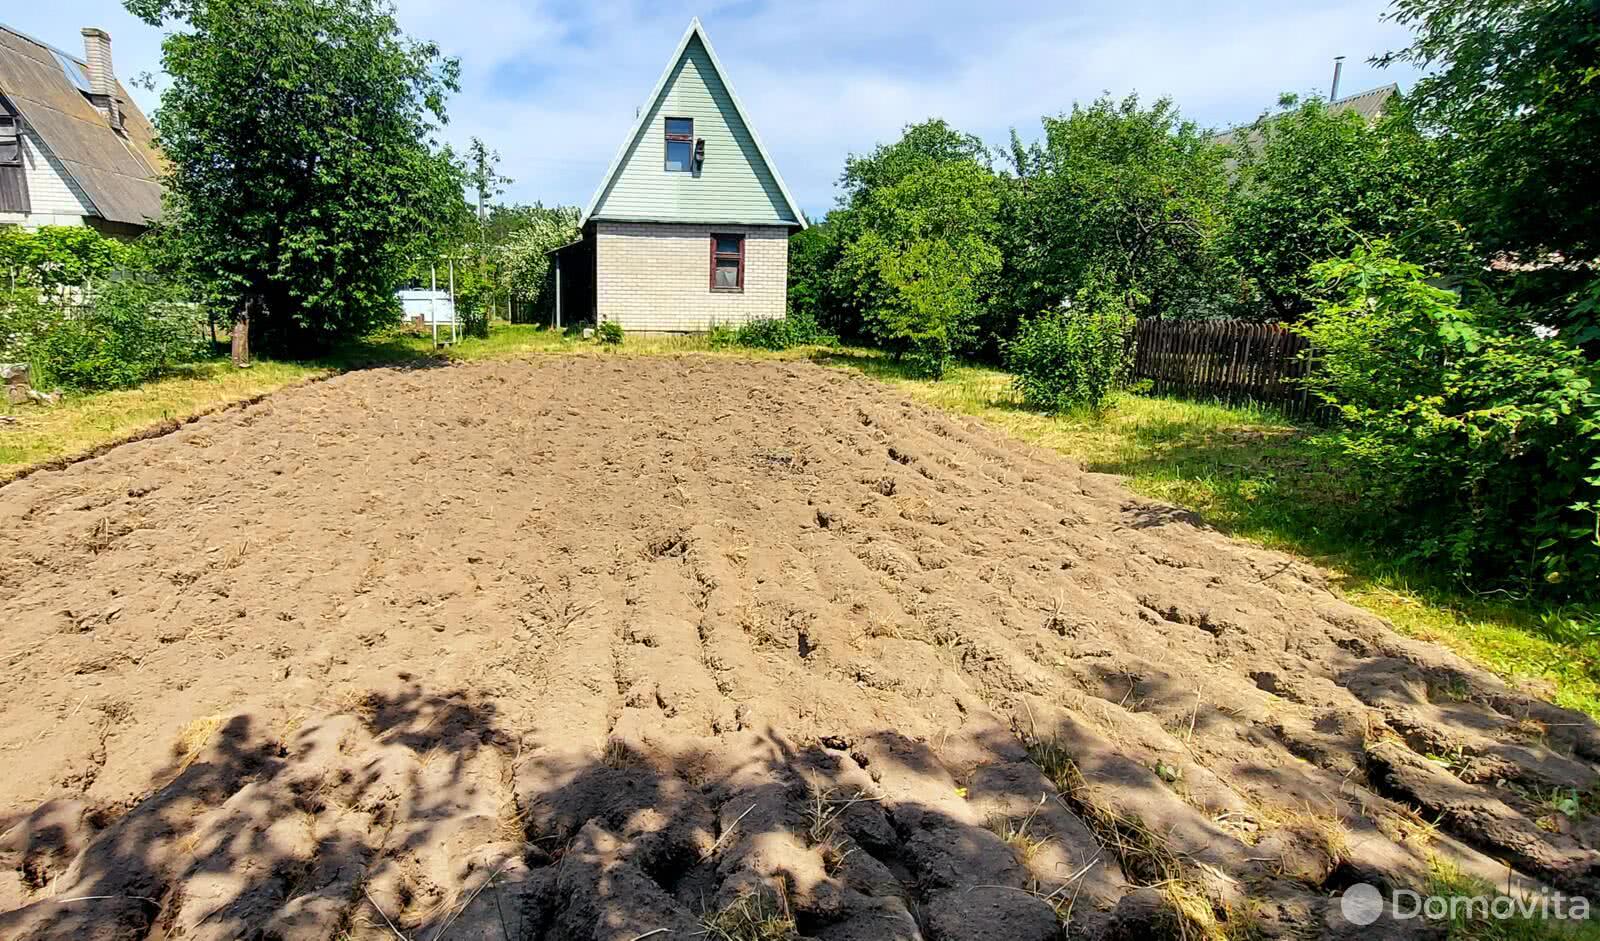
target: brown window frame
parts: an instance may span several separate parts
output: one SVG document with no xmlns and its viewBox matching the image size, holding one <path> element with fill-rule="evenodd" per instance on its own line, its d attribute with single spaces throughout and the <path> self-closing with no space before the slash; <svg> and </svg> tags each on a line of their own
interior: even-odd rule
<svg viewBox="0 0 1600 941">
<path fill-rule="evenodd" d="M 664 147 L 663 164 L 665 172 L 694 172 L 694 118 L 668 116 L 663 118 Z M 681 168 L 668 168 L 666 156 L 671 144 L 676 142 L 688 144 L 689 156 Z M 686 121 L 690 125 L 688 134 L 674 134 L 667 130 L 672 121 Z"/>
<path fill-rule="evenodd" d="M 721 293 L 741 293 L 744 289 L 746 236 L 741 233 L 710 233 L 710 256 L 709 287 L 712 292 Z M 716 278 L 719 260 L 737 259 L 737 284 L 733 287 L 718 286 Z M 737 239 L 739 248 L 737 253 L 718 252 L 718 239 Z"/>
</svg>

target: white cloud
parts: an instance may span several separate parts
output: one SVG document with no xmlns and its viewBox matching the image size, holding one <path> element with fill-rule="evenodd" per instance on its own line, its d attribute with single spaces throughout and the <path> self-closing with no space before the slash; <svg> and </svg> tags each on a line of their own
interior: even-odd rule
<svg viewBox="0 0 1600 941">
<path fill-rule="evenodd" d="M 1104 92 L 1174 96 L 1186 115 L 1211 126 L 1247 121 L 1285 90 L 1326 93 L 1333 55 L 1347 55 L 1343 89 L 1354 92 L 1393 80 L 1408 84 L 1412 73 L 1376 71 L 1365 59 L 1403 44 L 1404 32 L 1379 20 L 1387 0 L 1164 2 L 1071 5 L 1040 0 L 1005 5 L 936 0 L 918 5 L 880 0 L 831 0 L 801 4 L 754 0 L 692 5 L 674 2 L 648 5 L 621 0 L 398 0 L 398 16 L 407 32 L 436 41 L 463 62 L 463 92 L 452 103 L 448 138 L 459 145 L 478 135 L 501 153 L 515 199 L 586 202 L 691 15 L 699 13 L 762 137 L 800 201 L 809 211 L 829 208 L 844 156 L 894 138 L 902 125 L 937 115 L 998 145 L 1012 126 L 1031 137 L 1040 116 L 1067 110 Z M 124 12 L 118 0 L 68 0 L 7 11 L 5 22 L 61 47 L 77 49 L 79 26 L 100 25 L 112 31 L 117 68 L 124 77 L 159 68 L 159 34 Z"/>
</svg>

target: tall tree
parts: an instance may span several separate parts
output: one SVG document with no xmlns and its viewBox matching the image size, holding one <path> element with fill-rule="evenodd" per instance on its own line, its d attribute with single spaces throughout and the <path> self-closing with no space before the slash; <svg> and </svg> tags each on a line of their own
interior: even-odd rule
<svg viewBox="0 0 1600 941">
<path fill-rule="evenodd" d="M 1588 260 L 1600 256 L 1600 163 L 1594 157 L 1600 146 L 1600 6 L 1592 0 L 1395 0 L 1388 17 L 1415 30 L 1412 44 L 1379 60 L 1383 63 L 1405 61 L 1424 71 L 1408 97 L 1423 129 L 1439 133 L 1463 187 L 1459 204 L 1464 217 L 1488 248 L 1527 253 L 1557 251 Z"/>
<path fill-rule="evenodd" d="M 475 135 L 470 140 L 466 155 L 468 184 L 476 197 L 477 243 L 477 260 L 480 276 L 487 282 L 489 278 L 488 239 L 487 234 L 491 200 L 505 192 L 505 187 L 515 180 L 499 173 L 500 153 L 490 149 Z"/>
<path fill-rule="evenodd" d="M 387 3 L 371 0 L 124 0 L 129 10 L 154 25 L 173 29 L 163 43 L 163 67 L 172 79 L 155 117 L 159 140 L 168 159 L 169 219 L 182 239 L 194 273 L 212 303 L 239 316 L 250 310 L 250 331 L 257 347 L 286 352 L 306 351 L 394 320 L 399 312 L 394 293 L 409 257 L 465 213 L 463 168 L 432 136 L 445 118 L 445 96 L 457 89 L 458 63 L 401 32 Z"/>
<path fill-rule="evenodd" d="M 1300 101 L 1286 95 L 1281 113 L 1262 116 L 1240 146 L 1235 187 L 1221 244 L 1264 298 L 1273 317 L 1293 322 L 1312 310 L 1315 291 L 1309 267 L 1326 259 L 1344 256 L 1369 239 L 1386 238 L 1406 257 L 1437 272 L 1463 272 L 1465 257 L 1459 230 L 1443 209 L 1446 170 L 1435 143 L 1416 131 L 1403 108 L 1371 125 L 1355 112 L 1331 112 L 1321 100 Z"/>
<path fill-rule="evenodd" d="M 1128 309 L 1142 314 L 1173 315 L 1208 312 L 1220 290 L 1220 260 L 1213 248 L 1228 185 L 1223 152 L 1199 126 L 1183 119 L 1170 99 L 1161 98 L 1146 108 L 1133 94 L 1117 102 L 1105 96 L 1086 107 L 1075 105 L 1070 114 L 1043 119 L 1043 142 L 1024 148 L 1014 135 L 1010 154 L 1016 178 L 1007 199 L 1008 268 L 1006 304 L 1015 318 L 1037 314 L 1084 290 L 1114 292 Z"/>
<path fill-rule="evenodd" d="M 1395 0 L 1388 15 L 1416 32 L 1412 44 L 1379 60 L 1383 64 L 1403 60 L 1424 70 L 1409 97 L 1422 129 L 1437 139 L 1447 154 L 1454 181 L 1452 207 L 1487 254 L 1509 265 L 1498 265 L 1505 295 L 1543 324 L 1561 326 L 1568 339 L 1600 354 L 1600 162 L 1594 155 L 1600 151 L 1600 4 L 1593 0 Z"/>
</svg>

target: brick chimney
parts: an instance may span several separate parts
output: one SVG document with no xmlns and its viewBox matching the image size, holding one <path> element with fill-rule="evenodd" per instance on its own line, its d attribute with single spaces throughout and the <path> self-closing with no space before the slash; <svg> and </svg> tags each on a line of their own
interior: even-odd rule
<svg viewBox="0 0 1600 941">
<path fill-rule="evenodd" d="M 92 27 L 86 27 L 81 30 L 84 41 L 86 66 L 85 71 L 90 88 L 89 97 L 93 104 L 105 112 L 112 126 L 118 130 L 122 129 L 122 118 L 117 98 L 117 83 L 112 63 L 110 34 L 104 30 Z"/>
</svg>

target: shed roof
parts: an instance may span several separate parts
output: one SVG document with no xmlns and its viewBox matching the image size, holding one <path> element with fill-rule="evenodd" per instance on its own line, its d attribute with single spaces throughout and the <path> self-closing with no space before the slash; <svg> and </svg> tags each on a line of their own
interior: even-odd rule
<svg viewBox="0 0 1600 941">
<path fill-rule="evenodd" d="M 66 70 L 70 65 L 83 69 L 83 60 L 0 24 L 0 91 L 47 146 L 88 198 L 97 215 L 109 221 L 145 226 L 160 215 L 162 190 L 159 178 L 163 160 L 154 143 L 154 129 L 121 84 L 117 83 L 117 98 L 124 122 L 124 133 L 118 133 L 86 97 Z"/>
<path fill-rule="evenodd" d="M 1327 108 L 1330 113 L 1356 112 L 1369 124 L 1380 117 L 1392 98 L 1399 93 L 1399 84 L 1391 83 L 1386 85 L 1329 102 Z M 1259 121 L 1213 135 L 1213 143 L 1228 146 L 1244 143 L 1255 145 L 1260 143 L 1261 136 L 1258 127 Z"/>
</svg>

